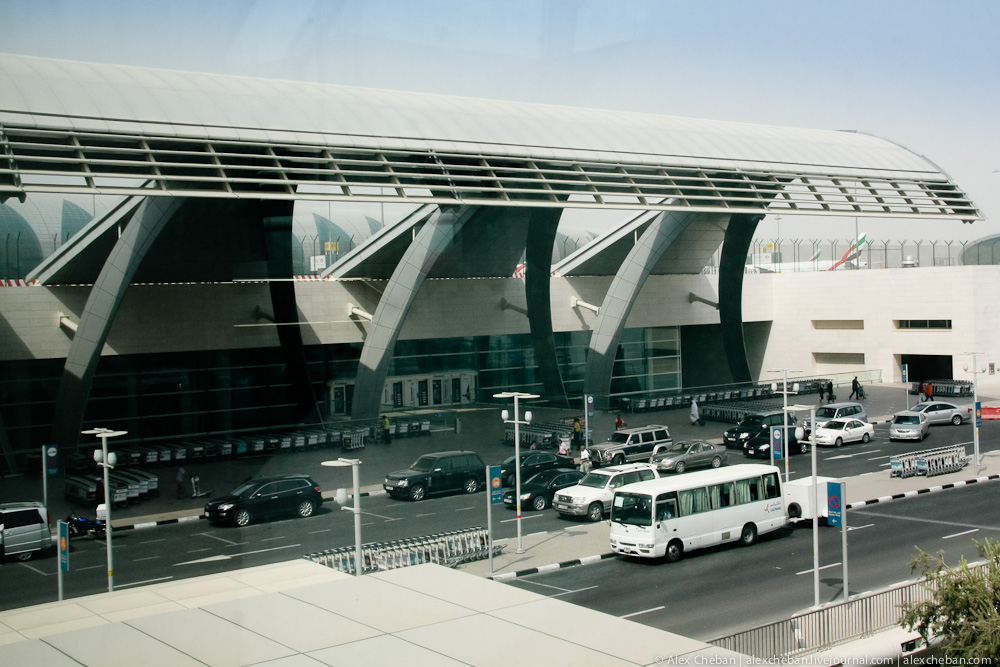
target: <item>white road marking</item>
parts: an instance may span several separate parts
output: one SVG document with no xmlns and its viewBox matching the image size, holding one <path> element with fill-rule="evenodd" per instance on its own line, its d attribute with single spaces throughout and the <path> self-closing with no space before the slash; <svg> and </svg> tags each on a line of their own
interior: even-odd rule
<svg viewBox="0 0 1000 667">
<path fill-rule="evenodd" d="M 864 524 L 866 525 L 856 526 L 848 526 L 848 532 L 855 530 L 859 530 L 861 529 L 875 526 L 875 524 Z"/>
<path fill-rule="evenodd" d="M 621 616 L 619 618 L 628 618 L 642 614 L 648 613 L 665 609 L 665 605 L 657 607 L 632 613 Z"/>
<path fill-rule="evenodd" d="M 973 529 L 962 532 L 945 536 L 941 539 L 949 539 L 974 533 L 979 532 L 979 529 Z"/>
<path fill-rule="evenodd" d="M 821 570 L 839 566 L 843 563 L 837 562 L 824 566 L 820 567 L 819 570 Z M 796 575 L 808 574 L 814 572 L 815 568 L 810 568 L 810 569 L 802 571 L 796 573 Z"/>
<path fill-rule="evenodd" d="M 240 553 L 235 556 L 223 555 L 214 556 L 203 559 L 179 563 L 175 563 L 174 566 L 183 565 L 196 564 L 206 562 L 225 560 L 230 560 L 238 556 L 246 556 L 258 553 L 263 553 L 271 551 L 300 547 L 302 544 L 295 544 L 291 545 L 284 545 L 284 546 L 245 552 Z"/>
<path fill-rule="evenodd" d="M 522 516 L 522 520 L 537 518 L 541 518 L 542 515 L 534 514 L 536 515 L 528 515 Z M 501 520 L 500 523 L 504 523 L 517 521 L 517 517 L 511 519 Z"/>
<path fill-rule="evenodd" d="M 594 585 L 596 586 L 591 586 L 583 588 L 577 589 L 569 590 L 563 593 L 554 594 L 549 597 L 557 597 L 561 596 L 593 589 L 598 588 L 598 586 Z"/>
<path fill-rule="evenodd" d="M 237 546 L 241 544 L 246 544 L 246 542 L 240 543 L 234 542 L 210 533 L 199 533 L 198 535 L 207 537 L 218 540 L 232 546 Z"/>
<path fill-rule="evenodd" d="M 24 562 L 19 562 L 21 566 L 33 571 L 43 576 L 52 576 L 56 574 L 55 572 L 50 574 L 42 571 Z"/>
<path fill-rule="evenodd" d="M 161 557 L 159 556 L 151 556 L 149 557 L 139 558 L 133 559 L 133 562 L 138 562 L 151 560 L 158 559 Z"/>
</svg>

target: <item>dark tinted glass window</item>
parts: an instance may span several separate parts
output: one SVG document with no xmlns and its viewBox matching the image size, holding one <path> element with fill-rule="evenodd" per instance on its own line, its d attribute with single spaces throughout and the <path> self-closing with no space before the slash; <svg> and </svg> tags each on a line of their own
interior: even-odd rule
<svg viewBox="0 0 1000 667">
<path fill-rule="evenodd" d="M 5 529 L 15 528 L 43 523 L 41 516 L 37 509 L 25 509 L 27 510 L 5 511 L 3 514 L 3 522 Z"/>
</svg>

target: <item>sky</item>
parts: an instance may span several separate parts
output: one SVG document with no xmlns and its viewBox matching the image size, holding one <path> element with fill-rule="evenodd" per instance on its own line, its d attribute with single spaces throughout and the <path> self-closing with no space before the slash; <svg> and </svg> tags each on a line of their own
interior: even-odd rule
<svg viewBox="0 0 1000 667">
<path fill-rule="evenodd" d="M 1000 3 L 995 0 L 839 0 L 835 2 L 704 0 L 239 0 L 0 0 L 0 51 L 68 59 L 663 114 L 794 127 L 862 131 L 889 139 L 931 159 L 967 192 L 987 219 L 976 223 L 863 220 L 859 229 L 873 239 L 971 240 L 1000 233 L 1000 38 Z M 853 238 L 856 220 L 769 216 L 758 228 L 758 236 L 766 238 Z"/>
</svg>

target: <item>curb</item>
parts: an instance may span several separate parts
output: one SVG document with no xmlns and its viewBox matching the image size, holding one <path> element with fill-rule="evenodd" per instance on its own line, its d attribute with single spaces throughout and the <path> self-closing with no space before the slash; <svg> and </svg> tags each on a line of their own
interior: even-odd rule
<svg viewBox="0 0 1000 667">
<path fill-rule="evenodd" d="M 568 561 L 521 570 L 510 573 L 505 573 L 488 577 L 495 581 L 503 581 L 513 579 L 518 577 L 556 570 L 558 569 L 588 564 L 615 557 L 617 553 L 612 552 L 603 554 L 585 557 Z"/>
<path fill-rule="evenodd" d="M 958 488 L 978 483 L 984 483 L 992 481 L 1000 480 L 1000 474 L 993 475 L 955 482 L 932 487 L 885 496 L 874 499 L 850 503 L 846 509 L 858 509 L 873 505 L 916 496 L 924 494 L 933 493 L 949 489 Z"/>
</svg>

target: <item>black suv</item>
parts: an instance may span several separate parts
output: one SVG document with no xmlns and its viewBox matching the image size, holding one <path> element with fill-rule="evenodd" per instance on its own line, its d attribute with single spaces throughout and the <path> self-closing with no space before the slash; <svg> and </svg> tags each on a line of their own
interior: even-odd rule
<svg viewBox="0 0 1000 667">
<path fill-rule="evenodd" d="M 323 503 L 320 486 L 307 475 L 285 475 L 287 476 L 248 479 L 232 491 L 230 495 L 210 501 L 205 506 L 205 515 L 212 522 L 229 522 L 239 526 L 247 526 L 251 521 L 277 516 L 287 516 L 310 517 Z"/>
<path fill-rule="evenodd" d="M 387 474 L 384 481 L 384 487 L 388 494 L 395 498 L 407 497 L 411 500 L 418 501 L 424 499 L 427 494 L 461 490 L 467 493 L 473 493 L 481 489 L 480 481 L 485 479 L 486 466 L 478 453 L 469 451 L 447 451 L 425 454 L 419 457 L 408 469 L 400 470 Z"/>
<path fill-rule="evenodd" d="M 751 438 L 758 435 L 764 427 L 783 426 L 784 422 L 783 412 L 779 410 L 754 414 L 749 414 L 736 426 L 725 431 L 723 435 L 723 443 L 728 448 L 743 449 L 744 444 Z M 793 431 L 797 421 L 793 413 L 789 413 L 788 418 L 789 431 Z"/>
</svg>

